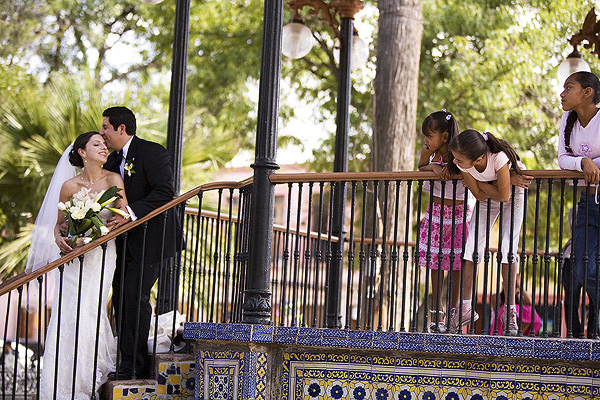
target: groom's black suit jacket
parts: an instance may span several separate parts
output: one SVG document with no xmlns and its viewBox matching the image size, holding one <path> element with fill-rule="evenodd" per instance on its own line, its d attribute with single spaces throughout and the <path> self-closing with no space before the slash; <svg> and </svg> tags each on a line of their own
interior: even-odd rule
<svg viewBox="0 0 600 400">
<path fill-rule="evenodd" d="M 124 186 L 129 206 L 138 218 L 142 218 L 150 212 L 172 200 L 174 196 L 173 177 L 169 154 L 165 148 L 157 143 L 145 140 L 134 136 L 127 153 L 126 160 L 126 165 L 132 165 L 131 173 L 124 172 Z M 163 230 L 163 219 L 160 215 L 149 220 L 145 241 L 145 249 L 144 264 L 155 263 L 161 259 L 161 251 L 164 258 L 172 257 L 176 250 L 176 233 L 179 237 L 179 222 L 174 211 L 170 209 L 166 226 L 164 251 L 162 246 Z M 139 226 L 129 231 L 127 238 L 127 254 L 135 260 L 141 262 L 143 239 L 143 227 Z M 110 171 L 120 173 L 119 169 L 120 161 L 116 151 L 113 151 L 109 156 L 104 168 Z"/>
</svg>

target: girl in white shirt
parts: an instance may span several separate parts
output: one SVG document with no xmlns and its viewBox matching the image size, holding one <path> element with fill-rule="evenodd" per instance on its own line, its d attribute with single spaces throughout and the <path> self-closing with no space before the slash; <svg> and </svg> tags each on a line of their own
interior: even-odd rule
<svg viewBox="0 0 600 400">
<path fill-rule="evenodd" d="M 508 299 L 514 299 L 516 291 L 517 255 L 519 236 L 523 218 L 524 190 L 520 187 L 515 187 L 513 198 L 510 173 L 511 169 L 521 176 L 524 167 L 514 149 L 505 141 L 497 138 L 490 133 L 480 133 L 474 130 L 466 130 L 457 135 L 448 145 L 454 156 L 454 163 L 462 173 L 465 184 L 478 201 L 475 211 L 471 218 L 464 254 L 464 283 L 462 307 L 452 309 L 450 319 L 450 331 L 454 332 L 470 322 L 473 316 L 473 322 L 478 319 L 478 314 L 472 310 L 474 271 L 475 263 L 482 259 L 487 233 L 497 218 L 502 207 L 503 213 L 501 230 L 500 247 L 502 255 L 501 269 L 504 289 Z M 501 317 L 508 334 L 517 335 L 517 312 L 515 304 L 510 304 L 508 308 L 508 323 L 505 311 Z M 490 225 L 487 226 L 487 210 L 490 197 Z"/>
<path fill-rule="evenodd" d="M 598 310 L 598 289 L 596 257 L 598 250 L 598 225 L 599 217 L 598 184 L 600 180 L 600 116 L 597 106 L 600 101 L 600 81 L 595 75 L 589 72 L 576 72 L 568 77 L 564 84 L 564 89 L 560 96 L 562 107 L 565 112 L 562 117 L 559 134 L 558 160 L 560 169 L 578 170 L 584 173 L 584 180 L 577 183 L 582 186 L 596 186 L 591 188 L 582 188 L 576 211 L 576 221 L 574 231 L 573 249 L 574 257 L 571 261 L 573 268 L 573 287 L 569 292 L 579 291 L 583 285 Z M 593 335 L 598 332 L 598 326 L 588 326 L 588 334 Z"/>
</svg>

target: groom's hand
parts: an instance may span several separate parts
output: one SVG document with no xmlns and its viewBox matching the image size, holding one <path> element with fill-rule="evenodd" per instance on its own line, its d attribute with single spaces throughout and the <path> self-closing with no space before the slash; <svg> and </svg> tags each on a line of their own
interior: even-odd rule
<svg viewBox="0 0 600 400">
<path fill-rule="evenodd" d="M 129 218 L 125 219 L 125 218 L 117 214 L 115 214 L 115 215 L 108 219 L 107 222 L 107 227 L 111 230 L 118 228 L 131 220 L 131 218 Z"/>
</svg>

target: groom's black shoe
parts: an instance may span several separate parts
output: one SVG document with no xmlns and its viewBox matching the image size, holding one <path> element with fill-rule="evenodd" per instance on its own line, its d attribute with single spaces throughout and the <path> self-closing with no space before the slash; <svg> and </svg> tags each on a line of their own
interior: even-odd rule
<svg viewBox="0 0 600 400">
<path fill-rule="evenodd" d="M 119 371 L 114 371 L 109 373 L 108 375 L 108 379 L 109 381 L 122 380 L 130 380 L 132 379 L 132 375 L 131 371 L 124 370 L 120 369 Z"/>
</svg>

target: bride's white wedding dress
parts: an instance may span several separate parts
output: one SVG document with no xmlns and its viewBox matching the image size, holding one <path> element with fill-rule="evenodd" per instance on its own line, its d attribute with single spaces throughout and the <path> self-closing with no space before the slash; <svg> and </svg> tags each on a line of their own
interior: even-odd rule
<svg viewBox="0 0 600 400">
<path fill-rule="evenodd" d="M 116 252 L 114 240 L 107 242 L 106 256 L 104 263 L 104 272 L 100 318 L 99 335 L 96 335 L 99 299 L 99 291 L 103 259 L 103 251 L 101 247 L 97 247 L 84 255 L 81 294 L 79 289 L 80 262 L 77 258 L 64 267 L 62 290 L 62 300 L 59 299 L 60 287 L 58 270 L 55 274 L 55 290 L 50 321 L 46 337 L 40 385 L 40 399 L 53 399 L 55 381 L 57 386 L 56 399 L 71 399 L 73 384 L 75 379 L 74 398 L 78 400 L 88 399 L 92 396 L 94 371 L 94 363 L 97 359 L 95 390 L 97 395 L 102 384 L 106 383 L 108 373 L 115 370 L 117 346 L 107 314 L 107 301 L 116 265 Z M 61 315 L 58 348 L 58 369 L 55 371 L 57 347 L 57 325 L 59 311 Z M 113 214 L 110 210 L 104 209 L 99 214 L 104 223 Z M 77 309 L 78 301 L 81 305 L 79 319 L 77 324 Z M 98 337 L 98 354 L 95 358 L 96 336 Z M 76 335 L 78 339 L 77 351 L 75 348 Z M 75 366 L 75 378 L 73 374 Z"/>
</svg>

